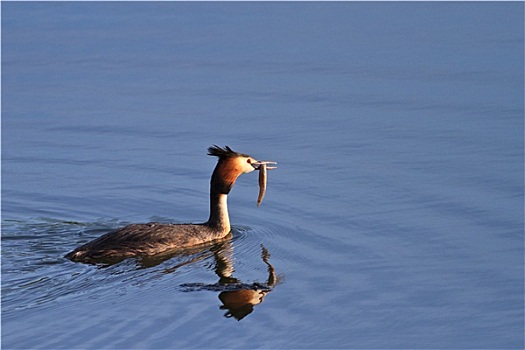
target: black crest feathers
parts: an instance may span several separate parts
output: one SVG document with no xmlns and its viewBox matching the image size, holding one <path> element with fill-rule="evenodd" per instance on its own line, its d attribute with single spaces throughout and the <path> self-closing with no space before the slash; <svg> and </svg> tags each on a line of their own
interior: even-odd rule
<svg viewBox="0 0 525 350">
<path fill-rule="evenodd" d="M 236 152 L 232 150 L 229 146 L 224 146 L 226 147 L 222 148 L 216 145 L 214 145 L 208 148 L 208 155 L 213 156 L 219 157 L 219 159 L 234 157 L 249 157 L 248 155 Z"/>
</svg>

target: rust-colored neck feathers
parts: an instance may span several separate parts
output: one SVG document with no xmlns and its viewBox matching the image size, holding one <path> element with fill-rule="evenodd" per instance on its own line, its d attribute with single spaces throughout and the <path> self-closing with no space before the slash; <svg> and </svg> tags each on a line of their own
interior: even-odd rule
<svg viewBox="0 0 525 350">
<path fill-rule="evenodd" d="M 228 194 L 233 186 L 239 175 L 241 175 L 243 171 L 239 164 L 239 158 L 233 157 L 220 159 L 213 173 L 211 181 L 211 193 Z"/>
</svg>

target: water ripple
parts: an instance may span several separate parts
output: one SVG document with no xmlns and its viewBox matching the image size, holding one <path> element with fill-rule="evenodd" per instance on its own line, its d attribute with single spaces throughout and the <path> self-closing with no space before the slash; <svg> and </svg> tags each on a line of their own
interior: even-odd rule
<svg viewBox="0 0 525 350">
<path fill-rule="evenodd" d="M 123 295 L 136 288 L 158 285 L 162 288 L 171 289 L 175 287 L 181 291 L 216 291 L 221 288 L 223 292 L 252 288 L 266 290 L 270 288 L 265 278 L 267 266 L 260 260 L 262 241 L 276 234 L 277 228 L 267 228 L 240 226 L 233 226 L 233 237 L 231 241 L 214 245 L 206 249 L 199 249 L 170 257 L 161 261 L 127 259 L 120 263 L 103 268 L 75 263 L 65 259 L 63 255 L 78 245 L 124 224 L 116 220 L 100 221 L 89 223 L 64 221 L 47 218 L 41 218 L 29 221 L 5 221 L 3 225 L 2 245 L 3 249 L 2 266 L 3 314 L 8 316 L 17 311 L 86 295 L 91 299 L 98 299 L 112 295 Z M 170 283 L 163 285 L 162 280 L 175 278 L 179 282 L 174 286 Z M 210 270 L 218 273 L 217 258 L 222 262 L 220 275 L 210 274 Z M 242 281 L 235 278 L 232 274 L 244 276 Z M 222 287 L 220 283 L 225 283 L 224 277 L 230 283 Z"/>
</svg>

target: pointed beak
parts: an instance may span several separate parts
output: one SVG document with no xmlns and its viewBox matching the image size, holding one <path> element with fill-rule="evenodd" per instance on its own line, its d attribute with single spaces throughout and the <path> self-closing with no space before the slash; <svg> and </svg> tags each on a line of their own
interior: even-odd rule
<svg viewBox="0 0 525 350">
<path fill-rule="evenodd" d="M 259 170 L 260 166 L 264 164 L 265 166 L 266 164 L 266 169 L 269 170 L 275 169 L 278 167 L 274 166 L 267 166 L 270 165 L 274 165 L 278 164 L 276 162 L 268 161 L 256 161 L 258 162 L 251 163 L 253 167 L 257 170 Z"/>
</svg>

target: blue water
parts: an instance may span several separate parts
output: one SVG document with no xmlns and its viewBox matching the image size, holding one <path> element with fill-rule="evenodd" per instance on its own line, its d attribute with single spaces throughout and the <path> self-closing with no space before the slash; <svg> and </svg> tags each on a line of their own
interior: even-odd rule
<svg viewBox="0 0 525 350">
<path fill-rule="evenodd" d="M 216 3 L 204 2 L 2 2 L 2 349 L 231 348 L 523 348 L 524 310 L 524 4 L 520 2 L 443 3 L 309 2 Z M 234 238 L 225 244 L 145 266 L 132 259 L 103 269 L 64 260 L 66 252 L 108 231 L 132 222 L 197 222 L 207 220 L 209 178 L 215 162 L 205 151 L 211 144 L 226 145 L 259 159 L 278 161 L 278 169 L 269 173 L 268 192 L 260 208 L 256 208 L 257 174 L 242 175 L 228 197 Z M 218 270 L 237 278 L 232 291 L 252 291 L 259 300 L 240 317 L 223 304 L 225 289 Z"/>
</svg>

